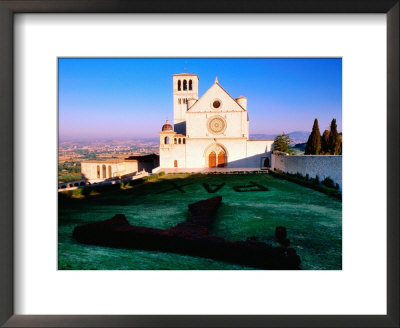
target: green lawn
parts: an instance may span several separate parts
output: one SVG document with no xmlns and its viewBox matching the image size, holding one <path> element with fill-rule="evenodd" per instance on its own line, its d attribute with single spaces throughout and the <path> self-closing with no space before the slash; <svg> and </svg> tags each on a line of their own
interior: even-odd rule
<svg viewBox="0 0 400 328">
<path fill-rule="evenodd" d="M 118 213 L 125 214 L 131 224 L 165 229 L 185 220 L 188 214 L 187 204 L 218 195 L 223 197 L 222 204 L 218 211 L 213 228 L 213 234 L 232 240 L 244 240 L 248 237 L 257 236 L 259 240 L 272 243 L 276 226 L 286 226 L 288 233 L 288 237 L 302 260 L 301 269 L 319 269 L 340 270 L 342 265 L 342 203 L 338 200 L 321 193 L 285 180 L 275 178 L 267 174 L 200 175 L 176 174 L 167 175 L 155 180 L 150 180 L 133 187 L 98 192 L 76 198 L 59 197 L 59 269 L 99 269 L 103 270 L 122 269 L 126 270 L 147 269 L 253 269 L 244 266 L 207 259 L 167 253 L 106 248 L 79 244 L 72 239 L 72 231 L 75 226 L 95 221 L 107 219 Z M 266 187 L 270 191 L 244 192 L 236 192 L 233 187 L 247 185 L 253 182 Z M 215 193 L 208 193 L 203 183 L 208 184 L 212 190 L 219 184 L 226 184 Z M 184 193 L 173 186 L 179 185 Z"/>
</svg>

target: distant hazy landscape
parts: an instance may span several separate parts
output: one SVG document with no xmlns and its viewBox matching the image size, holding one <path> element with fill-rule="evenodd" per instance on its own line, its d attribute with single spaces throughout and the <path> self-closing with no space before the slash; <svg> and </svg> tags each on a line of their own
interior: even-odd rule
<svg viewBox="0 0 400 328">
<path fill-rule="evenodd" d="M 60 146 L 74 145 L 78 146 L 82 146 L 111 144 L 115 146 L 125 146 L 129 145 L 133 147 L 156 144 L 159 145 L 159 137 L 149 138 L 136 138 L 132 137 L 122 138 L 81 138 L 78 136 L 75 138 L 70 138 L 60 137 L 59 144 L 60 142 Z M 310 131 L 296 131 L 288 133 L 292 141 L 292 144 L 303 143 L 307 141 Z M 279 134 L 278 133 L 274 134 L 250 134 L 250 140 L 265 139 L 273 139 Z"/>
<path fill-rule="evenodd" d="M 296 132 L 291 132 L 287 134 L 289 135 L 291 140 L 291 144 L 293 145 L 301 143 L 306 143 L 308 138 L 310 134 L 310 132 L 304 131 L 294 131 Z M 250 140 L 265 139 L 275 139 L 275 137 L 279 134 L 250 134 Z"/>
</svg>

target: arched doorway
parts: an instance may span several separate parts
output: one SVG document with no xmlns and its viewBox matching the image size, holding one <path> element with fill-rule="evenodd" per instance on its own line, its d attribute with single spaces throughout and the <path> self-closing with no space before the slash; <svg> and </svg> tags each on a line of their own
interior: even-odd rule
<svg viewBox="0 0 400 328">
<path fill-rule="evenodd" d="M 216 167 L 216 156 L 215 152 L 211 151 L 213 152 L 210 152 L 209 157 L 208 163 L 209 165 L 207 166 L 211 168 Z"/>
<path fill-rule="evenodd" d="M 106 165 L 103 165 L 102 168 L 102 178 L 104 178 L 105 180 L 106 176 Z"/>
<path fill-rule="evenodd" d="M 268 157 L 266 157 L 264 161 L 264 167 L 270 167 L 270 162 Z"/>
<path fill-rule="evenodd" d="M 177 160 L 174 160 L 174 166 L 175 168 L 178 167 L 178 163 Z"/>
<path fill-rule="evenodd" d="M 214 143 L 210 145 L 205 149 L 204 153 L 205 163 L 205 167 L 213 168 L 218 167 L 227 167 L 228 165 L 228 153 L 225 147 L 222 145 L 218 143 Z"/>
<path fill-rule="evenodd" d="M 217 166 L 220 167 L 224 167 L 225 165 L 225 155 L 222 150 L 218 153 L 218 159 Z"/>
</svg>

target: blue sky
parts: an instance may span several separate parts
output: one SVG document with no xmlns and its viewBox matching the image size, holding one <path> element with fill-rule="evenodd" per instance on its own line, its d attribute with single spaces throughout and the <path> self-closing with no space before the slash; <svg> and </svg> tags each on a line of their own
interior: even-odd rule
<svg viewBox="0 0 400 328">
<path fill-rule="evenodd" d="M 271 134 L 298 131 L 311 131 L 314 119 L 318 119 L 321 132 L 328 128 L 332 118 L 336 118 L 339 132 L 342 128 L 342 62 L 340 58 L 311 59 L 237 58 L 164 58 L 59 58 L 59 133 L 61 139 L 83 139 L 157 137 L 166 118 L 173 120 L 172 74 L 187 72 L 199 74 L 199 98 L 213 85 L 216 75 L 221 85 L 235 98 L 241 95 L 248 97 L 248 109 L 250 120 L 250 134 Z"/>
</svg>

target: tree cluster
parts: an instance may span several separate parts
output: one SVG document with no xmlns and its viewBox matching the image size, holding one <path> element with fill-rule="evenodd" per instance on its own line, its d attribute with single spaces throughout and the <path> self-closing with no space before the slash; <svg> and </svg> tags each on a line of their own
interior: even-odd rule
<svg viewBox="0 0 400 328">
<path fill-rule="evenodd" d="M 318 120 L 315 119 L 311 134 L 308 139 L 305 150 L 305 155 L 342 155 L 342 136 L 338 133 L 337 128 L 336 119 L 332 119 L 329 131 L 325 130 L 321 136 L 318 124 Z"/>
<path fill-rule="evenodd" d="M 290 153 L 290 146 L 291 142 L 290 137 L 288 134 L 282 133 L 282 134 L 275 137 L 274 144 L 274 150 L 283 152 Z"/>
</svg>

